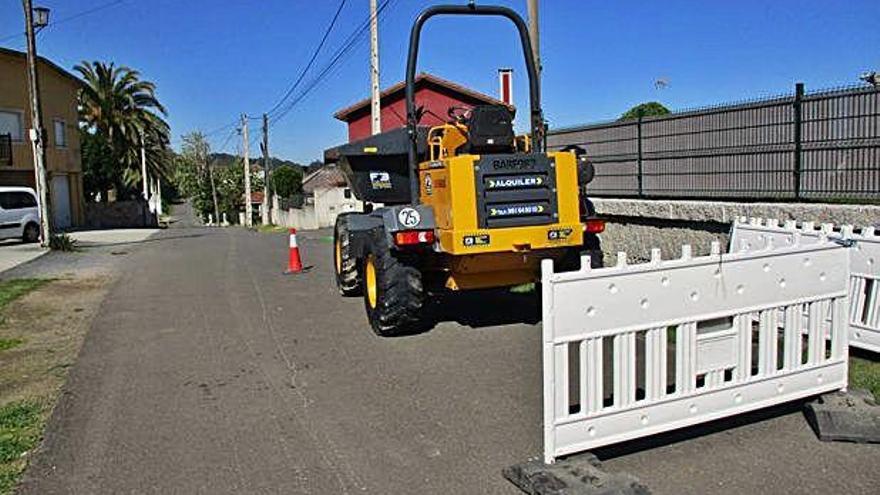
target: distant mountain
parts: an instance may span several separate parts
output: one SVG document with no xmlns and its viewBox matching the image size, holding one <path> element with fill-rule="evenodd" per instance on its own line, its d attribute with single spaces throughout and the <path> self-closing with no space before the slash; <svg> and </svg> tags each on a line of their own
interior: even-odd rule
<svg viewBox="0 0 880 495">
<path fill-rule="evenodd" d="M 227 153 L 211 153 L 209 156 L 209 163 L 211 163 L 216 167 L 227 167 L 240 163 L 240 157 L 236 155 L 232 155 Z M 274 157 L 270 157 L 270 164 L 271 168 L 276 168 L 285 165 L 291 166 L 303 172 L 306 167 L 299 163 Z M 252 157 L 250 160 L 251 165 L 263 168 L 263 161 L 262 157 Z"/>
</svg>

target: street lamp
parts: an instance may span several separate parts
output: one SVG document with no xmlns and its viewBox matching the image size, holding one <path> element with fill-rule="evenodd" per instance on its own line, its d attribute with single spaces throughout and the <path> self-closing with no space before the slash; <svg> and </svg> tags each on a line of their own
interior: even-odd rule
<svg viewBox="0 0 880 495">
<path fill-rule="evenodd" d="M 46 167 L 45 131 L 42 124 L 42 116 L 37 65 L 37 53 L 35 37 L 35 32 L 47 26 L 49 19 L 49 9 L 42 7 L 33 8 L 31 0 L 22 0 L 22 5 L 24 10 L 27 45 L 27 69 L 28 91 L 31 108 L 31 128 L 29 134 L 31 139 L 34 162 L 35 184 L 40 212 L 41 243 L 43 247 L 49 247 L 49 242 L 52 229 L 49 207 L 48 189 Z"/>
<path fill-rule="evenodd" d="M 34 7 L 33 10 L 34 17 L 33 18 L 33 24 L 35 29 L 39 30 L 49 25 L 49 19 L 50 9 L 43 7 Z"/>
</svg>

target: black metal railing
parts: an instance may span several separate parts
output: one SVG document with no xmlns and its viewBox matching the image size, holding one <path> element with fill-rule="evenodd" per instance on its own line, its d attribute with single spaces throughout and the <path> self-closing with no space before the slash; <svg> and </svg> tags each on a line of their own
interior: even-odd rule
<svg viewBox="0 0 880 495">
<path fill-rule="evenodd" d="M 11 134 L 0 134 L 0 166 L 12 166 L 13 162 L 12 147 L 12 138 Z"/>
<path fill-rule="evenodd" d="M 740 103 L 679 112 L 659 117 L 649 117 L 558 129 L 548 134 L 548 148 L 557 150 L 569 145 L 584 146 L 595 165 L 596 175 L 590 186 L 590 195 L 656 198 L 714 198 L 753 200 L 857 200 L 880 201 L 880 87 L 855 87 L 809 92 L 799 83 L 793 94 Z"/>
</svg>

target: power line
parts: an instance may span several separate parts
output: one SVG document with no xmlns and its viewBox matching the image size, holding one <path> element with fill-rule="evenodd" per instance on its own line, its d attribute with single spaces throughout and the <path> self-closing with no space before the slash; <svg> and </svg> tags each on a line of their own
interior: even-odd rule
<svg viewBox="0 0 880 495">
<path fill-rule="evenodd" d="M 279 101 L 266 113 L 271 114 L 283 104 L 291 95 L 299 85 L 307 73 L 314 63 L 320 51 L 326 42 L 342 11 L 348 0 L 341 0 L 341 1 L 330 23 L 326 29 L 319 43 L 312 54 L 308 62 L 295 81 L 287 90 Z"/>
<path fill-rule="evenodd" d="M 285 106 L 279 113 L 272 117 L 270 124 L 272 126 L 282 119 L 301 101 L 325 79 L 337 65 L 341 63 L 346 55 L 361 41 L 369 28 L 373 16 L 368 16 L 366 21 L 350 34 L 346 41 L 336 52 L 333 58 L 325 65 L 323 69 L 299 95 Z M 384 0 L 382 4 L 377 8 L 376 16 L 383 12 L 392 0 Z"/>
<path fill-rule="evenodd" d="M 67 17 L 62 18 L 56 21 L 50 23 L 47 27 L 51 28 L 56 25 L 80 18 L 91 14 L 117 5 L 126 1 L 127 0 L 115 0 L 99 5 L 90 9 L 85 10 Z M 5 42 L 24 35 L 24 32 L 19 32 L 0 39 L 0 43 Z"/>
<path fill-rule="evenodd" d="M 342 10 L 347 2 L 347 0 L 342 0 L 334 14 L 318 45 L 312 54 L 308 62 L 295 81 L 286 91 L 282 97 L 267 113 L 272 113 L 286 101 L 301 82 L 313 64 L 325 43 L 337 21 Z M 229 123 L 212 130 L 205 133 L 206 136 L 214 135 L 238 124 L 240 120 L 236 119 Z M 259 117 L 247 117 L 251 120 L 259 120 Z"/>
<path fill-rule="evenodd" d="M 282 111 L 271 118 L 270 126 L 275 124 L 286 116 L 299 102 L 303 100 L 308 93 L 317 86 L 340 61 L 348 53 L 354 48 L 357 43 L 361 41 L 369 28 L 372 17 L 370 14 L 365 21 L 348 36 L 341 46 L 337 49 L 329 63 L 325 65 L 323 69 L 297 97 L 283 108 Z M 388 6 L 390 0 L 386 0 L 377 8 L 376 17 Z"/>
</svg>

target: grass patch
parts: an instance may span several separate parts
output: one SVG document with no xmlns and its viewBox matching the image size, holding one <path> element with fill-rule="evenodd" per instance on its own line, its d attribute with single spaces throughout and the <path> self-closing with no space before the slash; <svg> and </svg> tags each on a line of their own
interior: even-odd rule
<svg viewBox="0 0 880 495">
<path fill-rule="evenodd" d="M 39 440 L 43 425 L 43 409 L 37 402 L 22 401 L 8 404 L 0 408 L 0 495 L 10 494 L 19 476 L 24 469 L 26 465 L 23 455 L 35 447 Z"/>
<path fill-rule="evenodd" d="M 850 388 L 861 388 L 869 390 L 873 393 L 876 398 L 880 399 L 880 362 L 875 361 L 859 357 L 851 356 L 849 363 L 849 384 Z"/>
<path fill-rule="evenodd" d="M 24 339 L 12 338 L 10 339 L 0 339 L 0 351 L 8 350 L 16 347 L 24 343 Z"/>
<path fill-rule="evenodd" d="M 46 279 L 30 279 L 25 278 L 21 279 L 15 279 L 0 281 L 0 311 L 2 311 L 9 303 L 46 284 L 50 280 Z"/>
<path fill-rule="evenodd" d="M 535 292 L 536 288 L 536 284 L 532 282 L 533 283 L 528 283 L 514 286 L 509 289 L 511 293 L 520 294 L 524 294 L 531 293 Z"/>
</svg>

